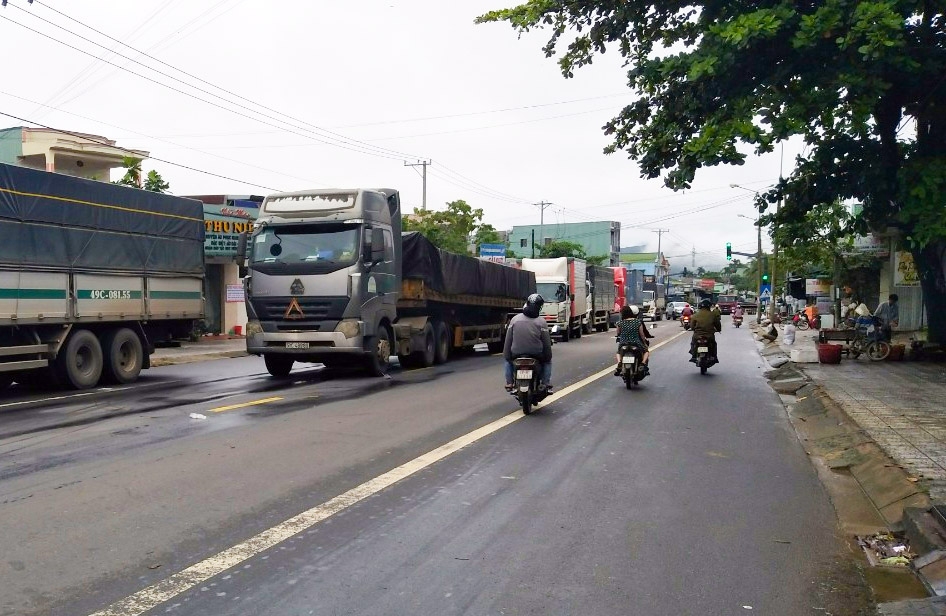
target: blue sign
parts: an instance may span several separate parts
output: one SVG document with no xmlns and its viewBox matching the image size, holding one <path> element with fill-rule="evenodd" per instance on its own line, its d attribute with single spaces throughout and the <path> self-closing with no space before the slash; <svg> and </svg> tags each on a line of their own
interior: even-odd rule
<svg viewBox="0 0 946 616">
<path fill-rule="evenodd" d="M 772 284 L 768 283 L 761 286 L 760 299 L 765 302 L 771 300 L 771 285 Z"/>
<path fill-rule="evenodd" d="M 481 259 L 493 261 L 502 263 L 505 262 L 506 248 L 505 244 L 481 244 L 479 247 L 479 255 Z"/>
</svg>

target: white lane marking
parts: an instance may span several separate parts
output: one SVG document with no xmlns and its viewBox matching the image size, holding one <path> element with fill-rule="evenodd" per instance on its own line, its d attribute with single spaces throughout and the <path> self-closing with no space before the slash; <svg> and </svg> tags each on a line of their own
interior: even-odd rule
<svg viewBox="0 0 946 616">
<path fill-rule="evenodd" d="M 356 487 L 326 502 L 301 513 L 247 540 L 193 565 L 157 583 L 114 603 L 103 610 L 96 612 L 90 616 L 138 616 L 272 547 L 425 468 L 477 441 L 525 417 L 520 409 L 437 448 Z M 598 379 L 613 373 L 613 368 L 608 368 L 567 387 L 549 397 L 545 401 L 554 401 L 585 386 Z M 683 332 L 651 347 L 652 352 L 687 332 Z"/>
<path fill-rule="evenodd" d="M 53 397 L 38 399 L 27 400 L 15 402 L 0 404 L 0 409 L 4 408 L 49 402 L 89 396 L 104 393 L 110 393 L 124 391 L 131 388 L 127 387 L 120 387 L 116 388 L 110 387 L 108 388 L 101 388 L 91 391 Z"/>
</svg>

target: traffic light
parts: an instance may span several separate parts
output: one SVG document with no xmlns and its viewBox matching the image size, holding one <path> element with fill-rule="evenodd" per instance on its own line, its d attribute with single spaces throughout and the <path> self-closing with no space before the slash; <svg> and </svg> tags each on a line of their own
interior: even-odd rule
<svg viewBox="0 0 946 616">
<path fill-rule="evenodd" d="M 726 256 L 727 260 L 731 260 L 732 258 L 731 242 L 727 242 L 726 245 Z"/>
<path fill-rule="evenodd" d="M 764 273 L 763 272 L 762 277 L 763 284 L 767 283 L 769 281 L 769 277 L 768 273 Z"/>
</svg>

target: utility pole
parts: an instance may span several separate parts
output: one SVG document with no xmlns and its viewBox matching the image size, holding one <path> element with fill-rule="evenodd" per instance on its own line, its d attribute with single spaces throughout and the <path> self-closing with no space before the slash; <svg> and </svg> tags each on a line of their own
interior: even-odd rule
<svg viewBox="0 0 946 616">
<path fill-rule="evenodd" d="M 691 269 L 692 267 L 695 271 L 695 257 L 696 253 L 695 248 L 695 244 L 692 248 L 691 255 Z"/>
<path fill-rule="evenodd" d="M 776 270 L 776 264 L 778 251 L 777 230 L 777 217 L 782 204 L 782 196 L 781 185 L 783 173 L 784 155 L 784 143 L 781 143 L 781 149 L 779 183 L 779 196 L 776 208 L 776 218 L 773 222 L 772 232 L 773 246 L 771 273 L 771 291 L 770 320 L 774 322 L 776 314 L 776 307 L 775 294 L 777 281 Z"/>
<path fill-rule="evenodd" d="M 662 267 L 661 246 L 662 233 L 669 233 L 669 230 L 660 229 L 652 230 L 652 231 L 658 234 L 658 249 L 657 254 L 655 272 L 656 276 Z M 664 279 L 664 275 L 661 274 L 659 277 L 660 282 L 666 286 L 666 282 Z"/>
<path fill-rule="evenodd" d="M 540 208 L 540 228 L 539 239 L 541 246 L 545 246 L 544 235 L 544 212 L 545 208 L 553 204 L 550 202 L 541 201 L 541 202 L 534 204 Z"/>
<path fill-rule="evenodd" d="M 416 163 L 404 163 L 404 166 L 416 167 L 420 166 L 423 168 L 422 175 L 422 184 L 423 188 L 422 203 L 422 210 L 426 210 L 427 180 L 427 166 L 432 165 L 432 161 L 428 160 L 420 161 Z"/>
</svg>

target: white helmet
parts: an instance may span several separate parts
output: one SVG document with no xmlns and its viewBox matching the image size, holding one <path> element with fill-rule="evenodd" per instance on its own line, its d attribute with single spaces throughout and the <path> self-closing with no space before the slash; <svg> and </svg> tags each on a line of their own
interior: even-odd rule
<svg viewBox="0 0 946 616">
<path fill-rule="evenodd" d="M 631 305 L 630 307 L 632 315 L 633 316 L 635 317 L 639 316 L 640 312 L 640 308 L 639 307 L 635 305 Z"/>
</svg>

